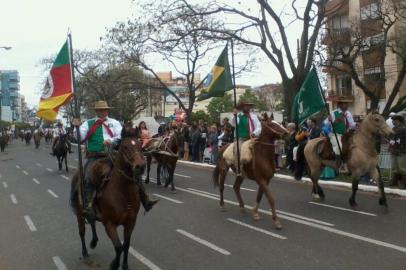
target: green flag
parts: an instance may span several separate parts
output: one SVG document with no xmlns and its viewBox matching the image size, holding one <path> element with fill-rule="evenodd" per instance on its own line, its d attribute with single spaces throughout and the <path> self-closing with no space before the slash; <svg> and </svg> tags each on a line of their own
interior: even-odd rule
<svg viewBox="0 0 406 270">
<path fill-rule="evenodd" d="M 205 90 L 204 88 L 196 100 L 204 100 L 213 97 L 223 97 L 226 91 L 233 89 L 233 85 L 232 80 L 228 58 L 228 46 L 227 44 L 219 57 L 215 65 L 212 69 L 210 74 L 207 77 L 204 83 Z"/>
<path fill-rule="evenodd" d="M 308 74 L 305 79 L 299 91 L 296 95 L 294 99 L 292 110 L 292 114 L 293 118 L 301 125 L 304 121 L 324 108 L 325 108 L 325 104 L 323 99 L 318 77 L 315 69 L 313 68 Z"/>
</svg>

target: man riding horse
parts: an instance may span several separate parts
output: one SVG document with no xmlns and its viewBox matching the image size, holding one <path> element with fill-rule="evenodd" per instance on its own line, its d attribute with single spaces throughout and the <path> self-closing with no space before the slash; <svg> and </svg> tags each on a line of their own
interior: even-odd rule
<svg viewBox="0 0 406 270">
<path fill-rule="evenodd" d="M 118 121 L 112 118 L 108 117 L 109 110 L 111 109 L 105 101 L 97 101 L 94 107 L 97 117 L 93 118 L 81 123 L 80 119 L 74 119 L 73 125 L 80 128 L 80 134 L 82 141 L 86 143 L 87 149 L 86 156 L 87 160 L 85 166 L 85 176 L 84 178 L 86 199 L 85 197 L 86 207 L 85 211 L 89 219 L 94 219 L 95 215 L 94 210 L 92 206 L 95 195 L 96 188 L 93 183 L 92 178 L 92 166 L 98 159 L 106 157 L 106 148 L 118 144 L 121 138 L 122 126 Z M 148 196 L 144 187 L 143 186 L 142 181 L 138 180 L 136 182 L 139 189 L 140 198 L 144 208 L 148 212 L 158 202 L 149 200 Z"/>
<path fill-rule="evenodd" d="M 55 146 L 56 146 L 60 136 L 62 135 L 66 135 L 66 132 L 63 126 L 62 122 L 59 122 L 55 125 L 58 126 L 54 129 L 53 136 L 52 151 L 50 154 L 54 156 L 55 156 Z M 69 140 L 66 140 L 66 144 L 68 148 L 69 153 L 73 153 L 71 150 L 71 144 Z"/>
</svg>

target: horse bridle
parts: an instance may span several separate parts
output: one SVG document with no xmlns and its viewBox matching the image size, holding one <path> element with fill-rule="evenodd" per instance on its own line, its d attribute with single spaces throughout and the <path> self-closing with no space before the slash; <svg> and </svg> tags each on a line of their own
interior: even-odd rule
<svg viewBox="0 0 406 270">
<path fill-rule="evenodd" d="M 268 129 L 274 133 L 275 133 L 280 136 L 281 136 L 285 133 L 277 131 L 268 125 L 264 123 L 263 126 Z"/>
</svg>

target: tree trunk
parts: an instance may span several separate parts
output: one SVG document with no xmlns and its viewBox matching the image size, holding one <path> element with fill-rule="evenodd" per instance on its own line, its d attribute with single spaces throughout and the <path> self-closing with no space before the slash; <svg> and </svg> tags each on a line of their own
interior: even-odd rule
<svg viewBox="0 0 406 270">
<path fill-rule="evenodd" d="M 300 85 L 301 84 L 297 83 L 297 80 L 291 79 L 286 79 L 282 81 L 283 89 L 283 99 L 285 111 L 283 115 L 287 117 L 287 121 L 291 122 L 293 117 L 292 112 L 294 98 L 300 87 Z"/>
</svg>

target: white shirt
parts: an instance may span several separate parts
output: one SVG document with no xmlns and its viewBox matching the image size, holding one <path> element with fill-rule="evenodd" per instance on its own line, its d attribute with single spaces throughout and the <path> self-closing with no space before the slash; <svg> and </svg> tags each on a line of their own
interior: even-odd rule
<svg viewBox="0 0 406 270">
<path fill-rule="evenodd" d="M 109 128 L 113 134 L 113 137 L 110 136 L 105 126 L 103 125 L 102 124 L 103 132 L 103 137 L 104 141 L 116 141 L 122 138 L 121 137 L 122 126 L 119 121 L 116 120 L 111 118 L 107 117 L 105 122 L 104 122 Z M 94 118 L 86 121 L 80 126 L 80 136 L 82 141 L 86 136 L 89 130 L 89 126 L 88 121 L 92 120 L 97 121 L 98 118 Z"/>
<path fill-rule="evenodd" d="M 394 127 L 392 118 L 391 117 L 386 120 L 386 123 L 392 130 L 393 128 Z"/>
<path fill-rule="evenodd" d="M 55 128 L 53 133 L 53 137 L 56 138 L 60 136 L 61 135 L 67 134 L 66 133 L 66 132 L 64 128 L 63 127 L 59 128 L 60 127 L 56 128 Z"/>
<path fill-rule="evenodd" d="M 261 123 L 258 118 L 255 114 L 250 112 L 250 116 L 252 120 L 254 126 L 253 131 L 252 133 L 257 137 L 261 134 L 262 128 L 262 127 Z M 235 117 L 233 117 L 232 121 L 229 123 L 234 127 L 236 127 L 235 121 Z M 237 117 L 237 121 L 239 122 L 239 117 Z M 239 115 L 242 114 L 241 112 Z"/>
<path fill-rule="evenodd" d="M 349 129 L 354 129 L 356 128 L 356 124 L 350 111 L 346 110 L 344 114 L 344 117 L 348 123 L 349 127 Z M 333 112 L 337 111 L 342 113 L 342 110 L 339 108 L 335 109 L 337 110 L 331 111 L 330 116 L 331 114 L 331 122 L 330 121 L 328 118 L 324 120 L 324 125 L 331 127 L 331 123 L 332 123 L 334 123 L 335 119 L 335 113 Z"/>
</svg>

